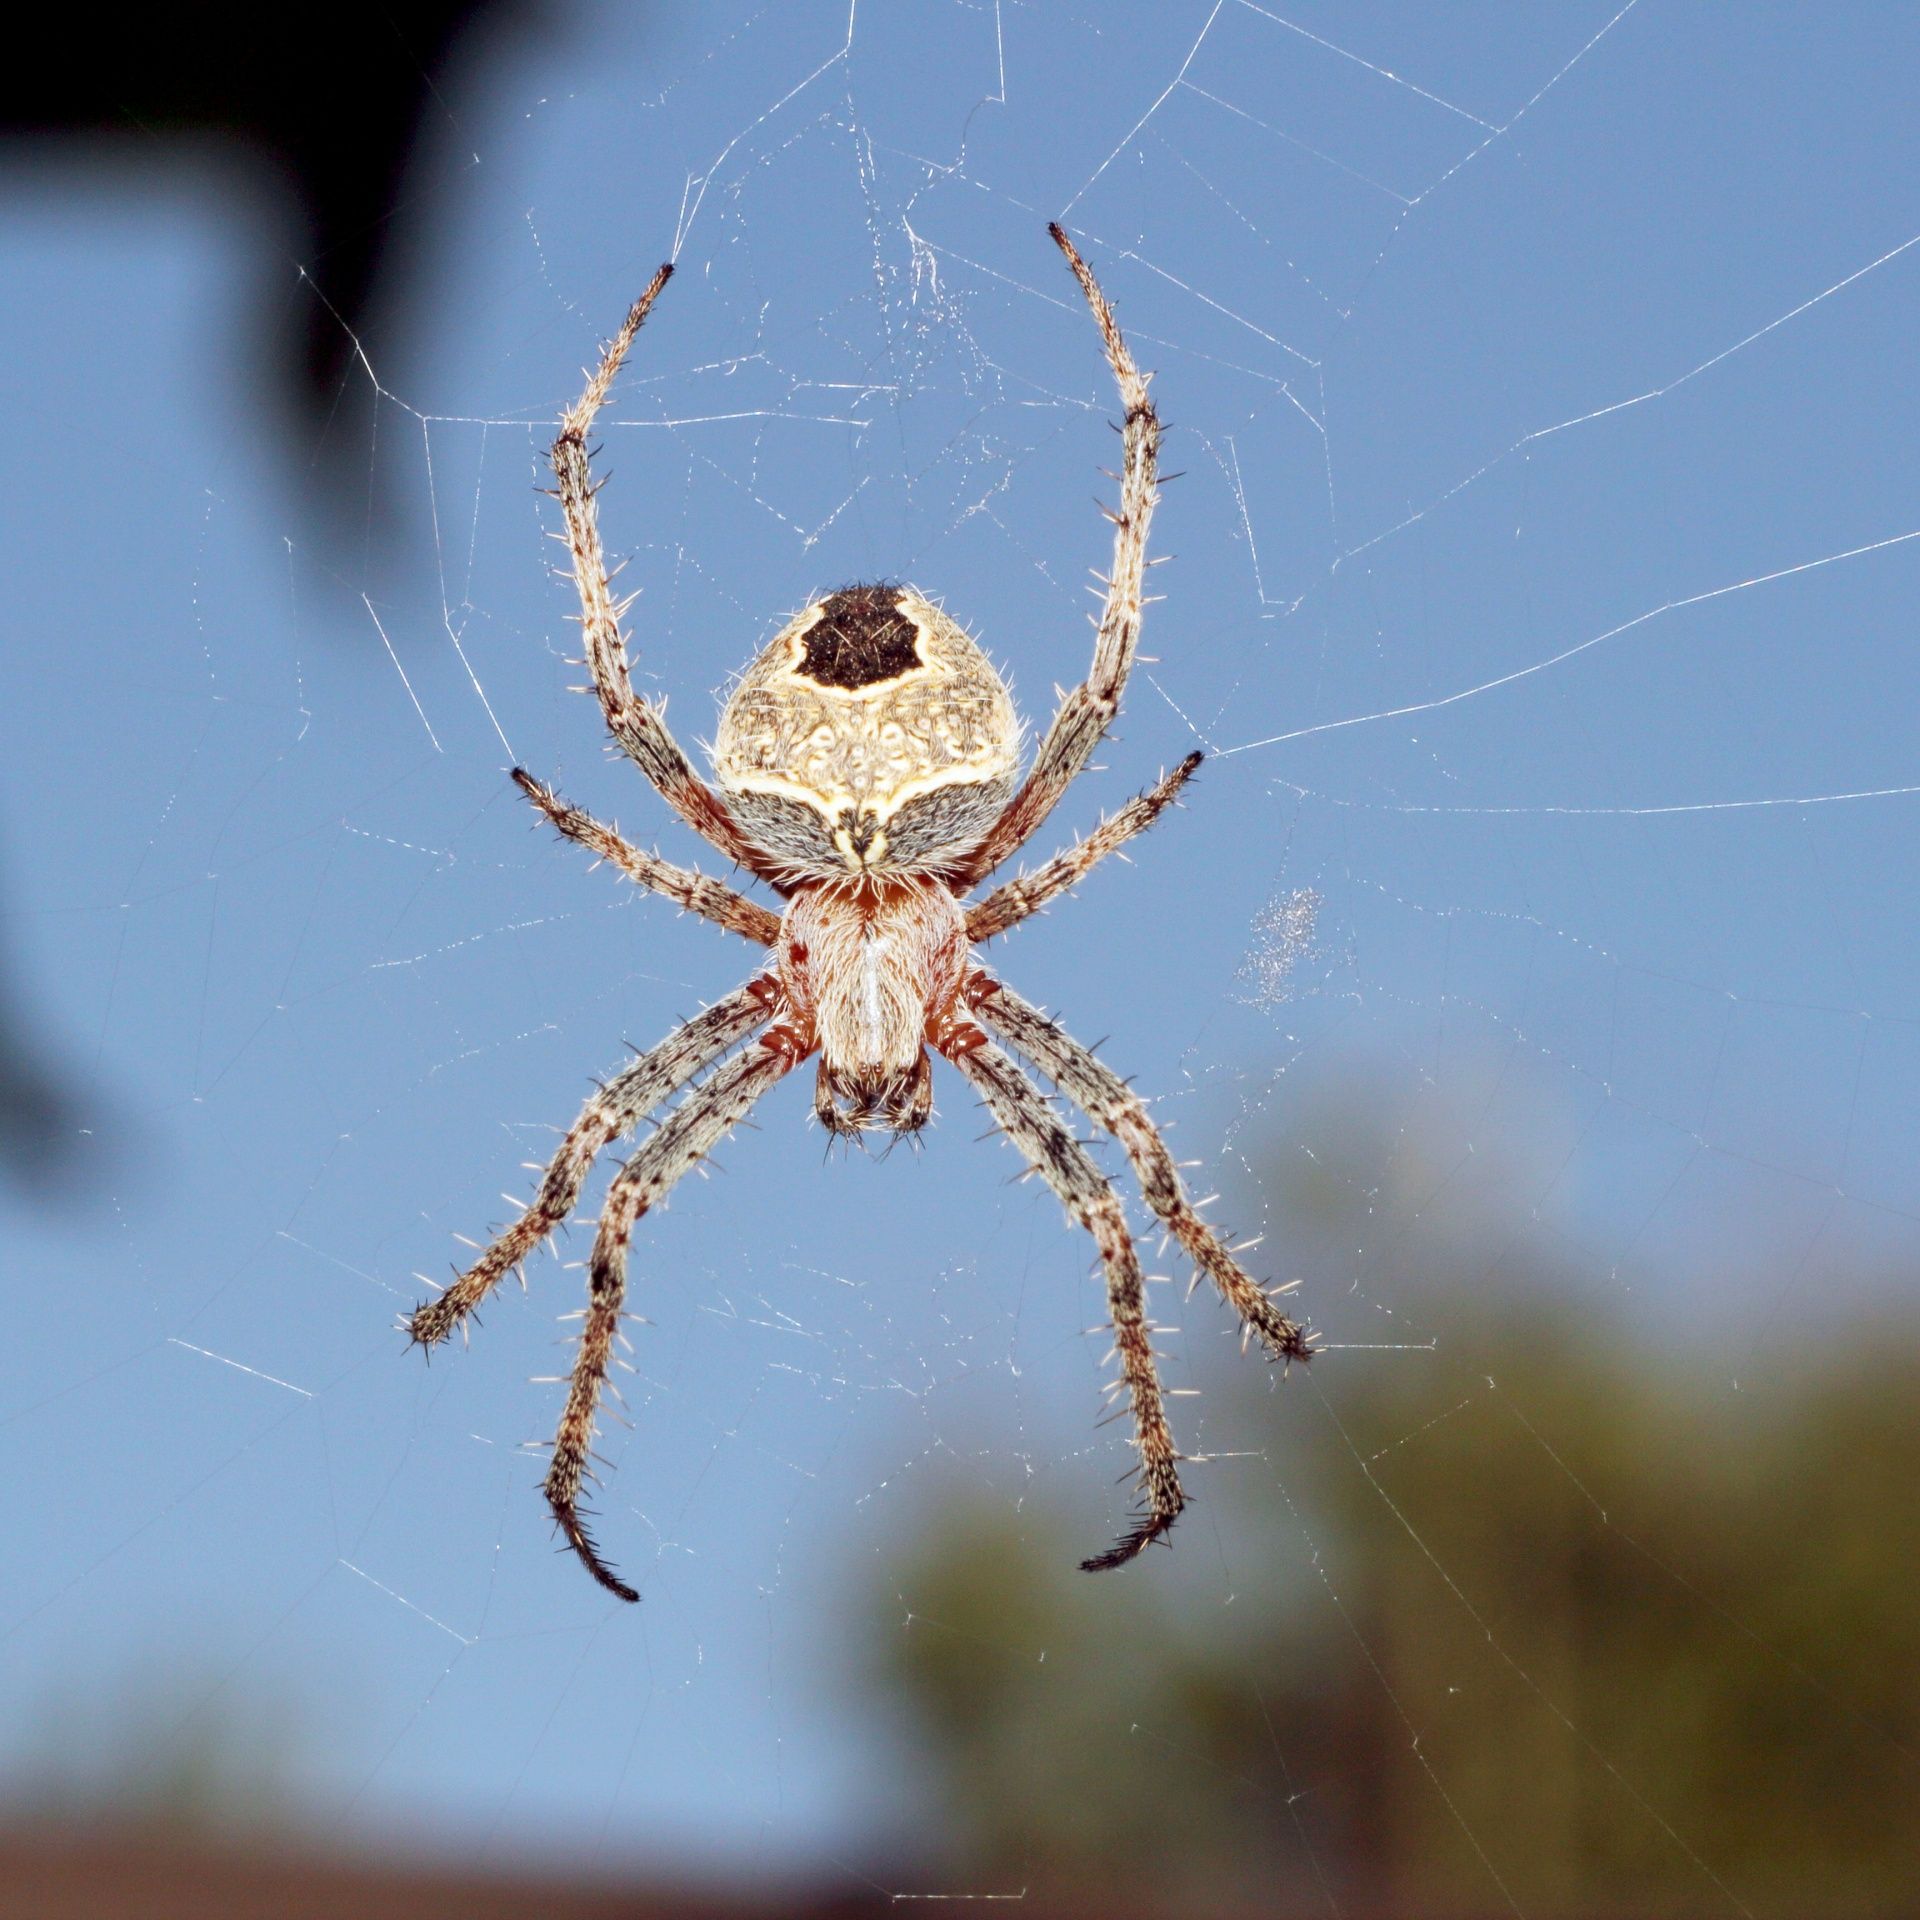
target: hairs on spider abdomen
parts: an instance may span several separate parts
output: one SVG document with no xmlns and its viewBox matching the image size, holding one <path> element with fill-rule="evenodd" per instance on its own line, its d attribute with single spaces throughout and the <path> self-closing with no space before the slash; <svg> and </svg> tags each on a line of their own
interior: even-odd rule
<svg viewBox="0 0 1920 1920">
<path fill-rule="evenodd" d="M 848 872 L 847 861 L 834 839 L 836 825 L 846 825 L 867 845 L 874 831 L 884 834 L 884 848 L 872 861 L 873 872 L 928 873 L 942 869 L 977 845 L 1012 796 L 1017 773 L 1011 769 L 993 780 L 945 786 L 906 801 L 884 816 L 859 815 L 833 822 L 817 806 L 780 794 L 749 791 L 729 792 L 728 803 L 734 818 L 766 857 L 799 877 L 836 878 Z"/>
</svg>

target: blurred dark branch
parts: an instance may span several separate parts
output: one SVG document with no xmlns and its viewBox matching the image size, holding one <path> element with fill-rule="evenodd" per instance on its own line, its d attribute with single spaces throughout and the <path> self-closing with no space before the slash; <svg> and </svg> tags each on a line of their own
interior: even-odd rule
<svg viewBox="0 0 1920 1920">
<path fill-rule="evenodd" d="M 412 0 L 271 8 L 209 0 L 189 7 L 107 5 L 39 17 L 37 54 L 18 44 L 0 71 L 0 163 L 12 163 L 11 187 L 88 168 L 115 192 L 137 193 L 230 147 L 239 163 L 216 187 L 231 201 L 257 191 L 284 211 L 279 231 L 266 227 L 255 316 L 256 354 L 281 396 L 292 465 L 310 484 L 309 505 L 377 529 L 399 521 L 367 496 L 374 390 L 354 361 L 361 341 L 382 370 L 404 355 L 407 314 L 439 237 L 453 228 L 452 191 L 472 166 L 451 101 L 454 75 L 468 82 L 536 32 L 551 33 L 564 14 L 558 0 Z M 5 980 L 0 978 L 0 1171 L 36 1189 L 71 1168 L 77 1122 L 48 1048 Z M 304 266 L 312 286 L 299 287 L 294 262 Z"/>
<path fill-rule="evenodd" d="M 17 988 L 10 954 L 0 944 L 0 1177 L 36 1198 L 51 1199 L 73 1192 L 78 1178 L 81 1122 L 74 1089 L 63 1081 L 56 1050 L 25 1012 Z"/>
<path fill-rule="evenodd" d="M 27 1036 L 10 997 L 0 1001 L 0 1174 L 9 1175 L 28 1191 L 44 1193 L 50 1185 L 68 1185 L 74 1170 L 75 1121 L 66 1096 Z"/>
<path fill-rule="evenodd" d="M 414 0 L 273 8 L 208 0 L 188 8 L 112 5 L 41 17 L 39 54 L 16 53 L 0 72 L 0 159 L 65 171 L 78 162 L 109 170 L 117 185 L 146 186 L 159 170 L 227 142 L 258 163 L 265 187 L 281 191 L 289 231 L 263 264 L 258 326 L 263 358 L 275 366 L 295 432 L 319 451 L 328 495 L 365 473 L 365 442 L 336 425 L 335 414 L 354 379 L 355 336 L 391 343 L 435 236 L 451 228 L 451 184 L 470 168 L 444 82 L 456 66 L 470 74 L 557 17 L 553 0 Z M 314 292 L 292 300 L 294 260 L 308 268 Z"/>
</svg>

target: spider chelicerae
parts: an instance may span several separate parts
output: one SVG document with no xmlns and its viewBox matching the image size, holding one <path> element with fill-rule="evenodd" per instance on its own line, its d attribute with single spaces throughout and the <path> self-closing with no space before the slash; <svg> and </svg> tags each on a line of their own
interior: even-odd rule
<svg viewBox="0 0 1920 1920">
<path fill-rule="evenodd" d="M 609 732 L 685 822 L 786 903 L 778 913 L 720 882 L 635 847 L 519 768 L 512 777 L 551 824 L 638 883 L 767 950 L 756 976 L 633 1060 L 598 1089 L 566 1134 L 524 1213 L 404 1326 L 425 1347 L 443 1341 L 571 1214 L 596 1155 L 720 1061 L 614 1176 L 602 1207 L 588 1265 L 588 1306 L 543 1489 L 562 1530 L 594 1578 L 625 1601 L 639 1597 L 603 1560 L 584 1522 L 580 1495 L 623 1316 L 628 1248 L 636 1223 L 789 1071 L 818 1053 L 814 1114 L 832 1135 L 917 1132 L 933 1113 L 932 1049 L 972 1084 L 1004 1132 L 1096 1242 L 1104 1269 L 1120 1377 L 1132 1419 L 1142 1511 L 1115 1546 L 1082 1563 L 1090 1572 L 1125 1564 L 1170 1529 L 1186 1504 L 1155 1362 L 1144 1275 L 1120 1199 L 1049 1098 L 998 1043 L 1004 1041 L 1123 1146 L 1147 1203 L 1196 1266 L 1276 1361 L 1308 1360 L 1313 1338 L 1252 1278 L 1198 1213 L 1140 1099 L 1088 1049 L 978 962 L 972 949 L 1029 918 L 1161 815 L 1202 761 L 1197 752 L 1075 845 L 969 903 L 966 897 L 1040 828 L 1113 722 L 1137 648 L 1161 428 L 1146 387 L 1098 284 L 1062 227 L 1049 227 L 1096 319 L 1124 407 L 1119 509 L 1089 678 L 1064 697 L 1023 779 L 1020 722 L 1005 684 L 971 637 L 913 587 L 852 585 L 804 608 L 753 662 L 726 702 L 714 745 L 715 786 L 701 779 L 655 707 L 634 692 L 599 530 L 587 435 L 672 268 L 662 265 L 606 350 L 550 450 L 582 611 L 586 661 Z"/>
</svg>

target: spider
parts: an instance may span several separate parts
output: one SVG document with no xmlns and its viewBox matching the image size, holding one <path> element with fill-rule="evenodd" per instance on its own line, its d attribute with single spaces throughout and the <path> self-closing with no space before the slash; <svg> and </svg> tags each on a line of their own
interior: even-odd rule
<svg viewBox="0 0 1920 1920">
<path fill-rule="evenodd" d="M 701 779 L 655 707 L 634 692 L 598 526 L 588 433 L 673 267 L 662 265 L 607 348 L 550 450 L 582 612 L 585 658 L 608 730 L 677 814 L 738 866 L 784 898 L 778 913 L 722 883 L 635 847 L 518 767 L 511 776 L 551 825 L 641 885 L 767 950 L 756 975 L 623 1067 L 590 1098 L 545 1170 L 532 1202 L 453 1283 L 403 1323 L 421 1346 L 442 1342 L 571 1214 L 596 1155 L 718 1062 L 720 1066 L 672 1111 L 610 1182 L 588 1262 L 588 1304 L 543 1490 L 565 1538 L 601 1585 L 628 1602 L 639 1598 L 600 1555 L 581 1510 L 597 1414 L 623 1317 L 628 1249 L 635 1226 L 791 1069 L 819 1054 L 813 1112 L 830 1135 L 915 1134 L 933 1114 L 932 1050 L 953 1066 L 1099 1249 L 1124 1393 L 1133 1421 L 1141 1511 L 1113 1547 L 1081 1563 L 1090 1572 L 1121 1566 L 1169 1531 L 1187 1503 L 1155 1363 L 1142 1268 L 1119 1198 L 1048 1096 L 998 1042 L 1024 1057 L 1123 1147 L 1150 1208 L 1242 1321 L 1242 1348 L 1255 1336 L 1277 1362 L 1310 1359 L 1314 1340 L 1243 1267 L 1198 1213 L 1140 1099 L 1094 1054 L 975 959 L 972 949 L 1032 916 L 1162 815 L 1202 761 L 1197 752 L 1067 850 L 967 904 L 967 896 L 1040 828 L 1114 721 L 1137 646 L 1161 425 L 1100 287 L 1062 227 L 1048 229 L 1092 310 L 1125 408 L 1114 547 L 1088 680 L 1065 696 L 1022 779 L 1022 728 L 1007 687 L 972 638 L 912 586 L 851 585 L 804 608 L 751 664 L 725 703 L 713 748 L 716 786 Z"/>
</svg>

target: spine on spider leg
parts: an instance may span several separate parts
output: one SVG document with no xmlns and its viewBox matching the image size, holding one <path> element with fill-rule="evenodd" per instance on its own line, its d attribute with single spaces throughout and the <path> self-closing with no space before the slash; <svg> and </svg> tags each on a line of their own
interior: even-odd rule
<svg viewBox="0 0 1920 1920">
<path fill-rule="evenodd" d="M 1212 1282 L 1250 1335 L 1257 1335 L 1271 1358 L 1281 1364 L 1312 1359 L 1314 1336 L 1279 1308 L 1275 1296 L 1291 1291 L 1291 1284 L 1265 1289 L 1243 1269 L 1188 1196 L 1171 1155 L 1138 1096 L 1061 1027 L 980 970 L 969 984 L 969 1000 L 983 1021 L 1001 1033 L 1051 1077 L 1065 1094 L 1121 1142 L 1140 1183 L 1142 1195 L 1205 1277 Z"/>
<path fill-rule="evenodd" d="M 615 1237 L 602 1231 L 589 1264 L 589 1304 L 543 1490 L 554 1514 L 574 1551 L 603 1587 L 628 1603 L 638 1603 L 638 1592 L 615 1575 L 600 1554 L 580 1512 L 580 1495 L 593 1451 L 600 1393 L 612 1385 L 606 1378 L 613 1340 L 617 1333 L 625 1287 L 624 1256 L 629 1227 L 621 1225 Z"/>
<path fill-rule="evenodd" d="M 565 1220 L 594 1157 L 616 1130 L 610 1118 L 595 1116 L 576 1125 L 547 1169 L 537 1192 L 520 1217 L 484 1250 L 479 1258 L 435 1299 L 422 1304 L 404 1324 L 414 1342 L 428 1348 L 446 1339 L 508 1273 L 514 1271 Z"/>
<path fill-rule="evenodd" d="M 747 1113 L 757 1099 L 811 1050 L 811 1035 L 781 1022 L 678 1107 L 614 1180 L 603 1206 L 589 1265 L 588 1305 L 545 1485 L 547 1499 L 570 1544 L 595 1578 L 610 1591 L 631 1602 L 639 1596 L 608 1567 L 581 1518 L 578 1503 L 596 1435 L 596 1419 L 624 1313 L 628 1248 L 635 1228 Z"/>
<path fill-rule="evenodd" d="M 1274 1292 L 1290 1292 L 1294 1283 L 1269 1291 L 1245 1271 L 1186 1194 L 1171 1157 L 1141 1104 L 1130 1097 L 1095 1117 L 1118 1137 L 1134 1162 L 1144 1196 L 1200 1270 L 1214 1285 L 1239 1318 L 1246 1334 L 1257 1335 L 1273 1360 L 1282 1364 L 1312 1359 L 1312 1335 L 1275 1305 Z"/>
</svg>

